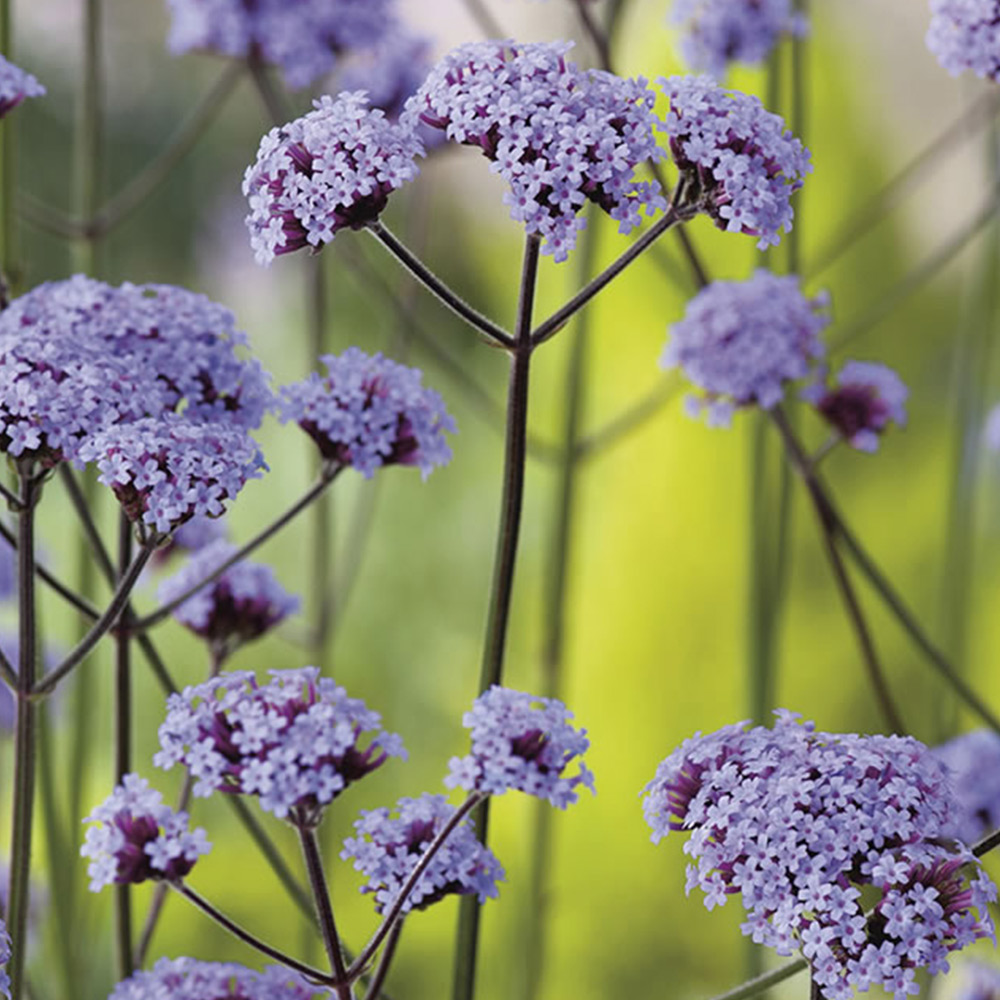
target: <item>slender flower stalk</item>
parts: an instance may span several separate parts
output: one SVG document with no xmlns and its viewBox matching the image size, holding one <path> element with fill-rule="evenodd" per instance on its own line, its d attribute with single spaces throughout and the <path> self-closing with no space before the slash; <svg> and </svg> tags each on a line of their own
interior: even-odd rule
<svg viewBox="0 0 1000 1000">
<path fill-rule="evenodd" d="M 300 825 L 297 830 L 313 895 L 317 915 L 328 960 L 330 964 L 338 996 L 343 1000 L 351 1000 L 352 995 L 339 936 L 336 927 L 332 904 L 324 871 L 318 843 L 314 829 Z"/>
<path fill-rule="evenodd" d="M 379 1000 L 383 986 L 396 951 L 403 927 L 404 919 L 400 918 L 393 926 L 388 935 L 378 964 L 366 990 L 364 1000 Z"/>
</svg>

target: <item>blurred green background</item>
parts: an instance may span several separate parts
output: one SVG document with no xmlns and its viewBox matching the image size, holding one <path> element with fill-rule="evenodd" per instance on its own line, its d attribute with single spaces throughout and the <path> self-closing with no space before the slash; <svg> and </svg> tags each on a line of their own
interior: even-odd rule
<svg viewBox="0 0 1000 1000">
<path fill-rule="evenodd" d="M 753 532 L 776 526 L 780 508 L 769 500 L 754 522 L 750 498 L 762 431 L 755 414 L 739 414 L 728 432 L 685 418 L 675 391 L 646 419 L 579 464 L 570 544 L 561 695 L 590 734 L 598 794 L 553 817 L 554 845 L 547 889 L 550 934 L 543 998 L 705 997 L 739 983 L 750 967 L 737 902 L 709 914 L 698 898 L 685 899 L 682 838 L 651 845 L 638 797 L 660 760 L 686 736 L 753 715 Z M 329 303 L 322 348 L 380 350 L 421 367 L 459 422 L 452 463 L 423 484 L 413 470 L 389 469 L 368 483 L 346 474 L 333 489 L 334 573 L 352 580 L 320 664 L 404 737 L 411 761 L 391 763 L 339 799 L 323 825 L 340 929 L 356 949 L 375 925 L 371 904 L 336 854 L 358 811 L 440 787 L 448 759 L 467 745 L 460 719 L 476 692 L 499 497 L 506 363 L 407 279 L 365 234 L 344 234 L 317 258 L 282 257 L 267 271 L 255 266 L 244 227 L 240 179 L 270 121 L 248 78 L 243 80 L 211 128 L 158 192 L 95 249 L 94 275 L 112 282 L 174 282 L 231 306 L 277 386 L 303 377 L 314 365 L 307 303 L 321 281 Z M 980 443 L 985 410 L 1000 393 L 995 357 L 997 230 L 989 225 L 942 269 L 910 283 L 913 293 L 894 301 L 900 283 L 968 223 L 991 193 L 987 130 L 950 140 L 954 156 L 925 173 L 887 217 L 818 275 L 809 269 L 849 226 L 868 214 L 878 190 L 982 92 L 943 74 L 924 47 L 921 4 L 819 5 L 806 47 L 804 136 L 817 168 L 795 202 L 806 290 L 830 289 L 835 320 L 829 337 L 862 326 L 845 357 L 885 361 L 911 386 L 909 427 L 889 433 L 876 457 L 838 450 L 823 467 L 849 520 L 925 625 L 988 700 L 999 702 L 996 550 L 1000 542 L 996 460 Z M 51 707 L 47 738 L 58 839 L 38 835 L 34 860 L 41 883 L 56 868 L 29 966 L 40 998 L 104 998 L 112 983 L 110 897 L 87 894 L 78 818 L 110 791 L 110 651 L 100 649 Z M 48 97 L 28 102 L 1 126 L 16 140 L 19 190 L 29 196 L 19 230 L 20 289 L 69 275 L 89 251 L 32 223 L 40 204 L 72 214 L 77 199 L 83 3 L 11 2 L 15 60 L 47 84 Z M 793 708 L 829 731 L 879 731 L 882 727 L 802 489 L 792 483 L 788 576 L 774 644 L 772 705 Z M 472 149 L 450 149 L 429 159 L 417 182 L 395 196 L 385 219 L 458 291 L 502 323 L 512 322 L 520 264 L 521 230 L 506 218 L 499 181 Z M 215 56 L 168 56 L 164 5 L 117 0 L 103 4 L 103 193 L 112 195 L 158 153 L 225 67 Z M 595 434 L 665 383 L 656 360 L 693 287 L 670 236 L 590 307 L 581 432 Z M 510 686 L 542 691 L 559 476 L 554 456 L 563 432 L 566 371 L 577 330 L 571 326 L 536 354 L 530 398 L 533 436 L 506 677 Z M 216 846 L 190 881 L 242 923 L 297 954 L 320 960 L 321 945 L 222 803 L 198 800 L 192 813 Z M 492 842 L 509 875 L 499 900 L 486 905 L 479 997 L 522 997 L 534 804 L 511 795 L 494 802 Z M 878 648 L 910 732 L 932 744 L 975 724 L 858 577 Z M 296 667 L 316 656 L 300 640 L 319 603 L 310 589 L 314 521 L 307 515 L 258 553 L 305 602 L 304 620 L 237 654 L 230 668 Z M 246 488 L 228 518 L 234 539 L 245 540 L 305 490 L 314 467 L 306 436 L 270 420 L 259 435 L 272 472 Z M 388 991 L 403 1000 L 446 996 L 456 907 L 451 900 L 409 920 Z M 619 72 L 651 78 L 680 71 L 664 0 L 625 0 L 615 51 Z M 256 957 L 172 898 L 151 954 L 258 963 Z M 569 1 L 495 0 L 489 7 L 502 26 L 525 41 L 580 36 Z M 172 799 L 181 776 L 156 772 L 150 762 L 165 698 L 140 661 L 136 675 L 137 767 Z M 41 545 L 48 562 L 68 579 L 79 572 L 78 530 L 58 481 L 43 502 Z M 763 262 L 751 238 L 721 234 L 702 218 L 689 227 L 713 277 L 741 278 Z M 410 3 L 413 23 L 435 37 L 435 54 L 478 34 L 462 0 Z M 203 679 L 208 657 L 199 642 L 169 621 L 154 636 L 181 683 Z M 542 264 L 537 316 L 555 310 L 581 282 L 579 251 L 566 265 Z M 793 107 L 787 47 L 770 71 L 738 71 L 730 82 Z M 78 625 L 48 593 L 42 612 L 48 641 L 67 648 Z M 627 246 L 608 219 L 591 219 L 599 262 Z M 267 815 L 263 821 L 298 867 L 294 838 Z M 68 912 L 73 917 L 71 962 L 56 928 Z M 113 540 L 116 510 L 102 496 L 101 520 Z M 803 415 L 802 434 L 816 447 L 824 433 Z M 138 596 L 140 610 L 156 603 L 152 578 Z M 802 976 L 781 986 L 781 995 L 804 996 Z M 787 268 L 788 246 L 769 254 L 769 267 Z M 289 95 L 294 114 L 306 110 L 310 93 Z M 9 775 L 10 746 L 0 743 L 0 774 Z M 485 389 L 493 404 L 478 403 L 468 380 Z M 577 60 L 594 59 L 581 40 Z"/>
</svg>

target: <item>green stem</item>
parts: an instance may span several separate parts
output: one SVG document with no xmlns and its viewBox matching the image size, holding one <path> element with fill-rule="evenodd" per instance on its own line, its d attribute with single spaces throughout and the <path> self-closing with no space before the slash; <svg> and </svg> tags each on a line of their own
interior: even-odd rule
<svg viewBox="0 0 1000 1000">
<path fill-rule="evenodd" d="M 77 114 L 77 140 L 75 144 L 74 178 L 76 182 L 75 201 L 78 216 L 87 228 L 96 215 L 100 204 L 103 175 L 103 134 L 104 130 L 102 64 L 102 32 L 103 0 L 85 0 L 83 23 L 83 67 Z M 99 246 L 97 236 L 85 230 L 83 237 L 73 244 L 73 266 L 76 271 L 95 276 L 100 269 L 98 258 Z"/>
<path fill-rule="evenodd" d="M 19 283 L 16 259 L 16 231 L 17 217 L 15 209 L 16 189 L 16 163 L 15 159 L 17 119 L 15 115 L 5 119 L 0 130 L 0 309 L 5 308 Z M 12 0 L 0 0 L 0 51 L 9 59 L 14 59 L 11 16 Z"/>
</svg>

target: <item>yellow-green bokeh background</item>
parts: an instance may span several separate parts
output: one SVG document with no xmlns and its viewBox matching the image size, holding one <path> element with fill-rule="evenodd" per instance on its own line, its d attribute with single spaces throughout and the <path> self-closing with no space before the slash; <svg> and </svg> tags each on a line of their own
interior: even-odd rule
<svg viewBox="0 0 1000 1000">
<path fill-rule="evenodd" d="M 753 416 L 739 415 L 730 431 L 712 430 L 683 416 L 678 397 L 579 469 L 569 571 L 563 696 L 591 737 L 598 795 L 554 817 L 554 854 L 548 882 L 551 946 L 542 995 L 550 1000 L 709 996 L 741 981 L 748 961 L 736 902 L 712 914 L 683 892 L 682 838 L 651 845 L 638 795 L 662 758 L 685 737 L 750 715 L 748 599 Z M 301 378 L 313 364 L 306 333 L 310 270 L 319 264 L 330 296 L 325 349 L 384 349 L 423 367 L 459 422 L 454 461 L 423 484 L 413 470 L 390 469 L 368 484 L 346 475 L 334 488 L 339 552 L 350 551 L 372 511 L 361 567 L 322 666 L 405 737 L 411 762 L 390 764 L 339 799 L 324 827 L 340 926 L 355 948 L 375 924 L 369 902 L 334 855 L 357 810 L 439 788 L 449 757 L 466 746 L 460 717 L 476 692 L 500 485 L 503 420 L 474 406 L 351 263 L 360 253 L 403 298 L 405 313 L 501 404 L 506 362 L 406 280 L 364 234 L 344 234 L 315 261 L 294 256 L 257 269 L 243 229 L 239 178 L 268 122 L 246 81 L 215 125 L 162 189 L 98 249 L 100 278 L 183 283 L 230 305 L 278 385 Z M 980 330 L 988 343 L 998 320 L 975 296 L 994 234 L 989 232 L 853 344 L 850 356 L 892 364 L 911 388 L 910 426 L 888 436 L 876 458 L 839 451 L 828 460 L 828 477 L 852 524 L 933 635 L 949 635 L 948 596 L 966 579 L 964 672 L 996 703 L 998 506 L 995 458 L 979 447 L 981 408 L 960 422 L 956 366 Z M 817 168 L 796 201 L 806 265 L 890 177 L 980 91 L 945 76 L 921 44 L 923 11 L 888 2 L 816 10 L 808 61 L 806 136 Z M 419 181 L 395 197 L 387 218 L 470 301 L 509 324 L 515 301 L 522 234 L 503 212 L 499 182 L 471 150 L 453 150 L 427 164 Z M 787 596 L 777 643 L 777 704 L 800 711 L 826 730 L 876 731 L 881 725 L 804 496 L 795 488 Z M 166 55 L 161 4 L 117 1 L 105 5 L 106 189 L 113 192 L 159 149 L 222 68 L 215 57 Z M 976 211 L 986 188 L 982 142 L 971 138 L 882 224 L 806 288 L 831 290 L 836 331 L 868 313 L 903 275 Z M 110 790 L 110 652 L 102 651 L 84 668 L 93 692 L 84 787 L 68 788 L 81 674 L 51 712 L 57 808 L 65 834 L 53 851 L 41 832 L 34 852 L 40 879 L 55 865 L 72 870 L 79 997 L 104 998 L 112 980 L 110 898 L 87 896 L 76 821 L 65 813 L 75 794 L 87 809 Z M 583 424 L 589 433 L 657 387 L 664 334 L 691 292 L 645 258 L 592 305 Z M 18 61 L 44 79 L 50 95 L 16 112 L 21 185 L 58 209 L 71 207 L 74 104 L 78 97 L 79 9 L 65 0 L 12 3 Z M 255 931 L 318 962 L 322 949 L 221 803 L 198 801 L 194 813 L 216 846 L 191 881 Z M 509 875 L 500 898 L 486 907 L 479 997 L 519 997 L 533 805 L 510 794 L 494 804 L 493 841 Z M 538 690 L 557 476 L 551 463 L 530 461 L 506 678 L 513 687 Z M 864 584 L 861 591 L 892 686 L 911 732 L 931 743 L 973 724 Z M 310 480 L 312 457 L 303 434 L 272 421 L 260 433 L 271 474 L 247 487 L 228 519 L 240 541 L 294 500 Z M 409 921 L 389 991 L 402 1000 L 445 996 L 456 907 L 449 901 Z M 662 0 L 628 0 L 617 50 L 622 72 L 650 77 L 680 71 Z M 256 963 L 256 957 L 172 899 L 152 953 Z M 537 353 L 531 392 L 531 431 L 554 443 L 561 434 L 565 373 L 574 327 Z M 307 516 L 260 552 L 313 615 L 311 522 Z M 164 697 L 140 663 L 136 681 L 136 766 L 172 797 L 180 775 L 155 772 L 150 762 Z M 496 1 L 494 15 L 532 41 L 575 34 L 569 2 Z M 46 494 L 41 545 L 50 563 L 69 578 L 79 570 L 75 523 L 57 483 Z M 744 278 L 760 260 L 752 239 L 721 234 L 699 219 L 691 231 L 714 276 Z M 65 241 L 25 225 L 20 233 L 24 287 L 71 274 L 73 257 Z M 53 926 L 69 903 L 52 892 L 30 966 L 43 999 L 67 995 Z M 945 570 L 959 519 L 952 497 L 961 442 L 971 458 L 972 554 Z M 230 665 L 262 671 L 307 661 L 292 629 L 240 652 Z M 445 47 L 474 31 L 461 3 L 424 1 L 409 10 Z M 182 683 L 204 677 L 206 655 L 198 642 L 168 622 L 155 636 Z M 542 268 L 537 314 L 557 308 L 580 280 L 572 261 Z M 52 643 L 72 642 L 73 620 L 47 595 L 42 613 Z M 968 365 L 997 397 L 997 368 L 984 349 Z M 602 219 L 597 255 L 607 261 L 626 244 Z M 764 73 L 742 71 L 737 85 L 766 94 Z M 297 866 L 295 843 L 277 822 L 264 818 Z M 9 787 L 10 747 L 1 745 L 3 788 Z M 802 977 L 781 988 L 788 997 L 805 995 Z M 817 445 L 822 431 L 806 419 L 802 432 Z M 155 587 L 147 583 L 138 604 L 152 607 Z M 102 520 L 113 538 L 113 510 L 104 502 Z"/>
</svg>

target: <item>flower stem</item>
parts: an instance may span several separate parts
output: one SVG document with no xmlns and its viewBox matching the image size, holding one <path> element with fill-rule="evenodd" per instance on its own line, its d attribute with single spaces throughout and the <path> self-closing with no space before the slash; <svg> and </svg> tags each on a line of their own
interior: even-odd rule
<svg viewBox="0 0 1000 1000">
<path fill-rule="evenodd" d="M 514 341 L 508 332 L 468 304 L 435 274 L 380 221 L 376 220 L 366 228 L 416 279 L 445 305 L 492 343 L 512 350 Z"/>
<path fill-rule="evenodd" d="M 298 832 L 324 944 L 333 975 L 332 980 L 336 985 L 337 995 L 344 1000 L 351 1000 L 352 994 L 339 938 L 336 928 L 332 905 L 315 831 L 309 828 L 300 826 Z"/>
<path fill-rule="evenodd" d="M 103 0 L 84 0 L 83 32 L 82 75 L 78 101 L 74 155 L 75 202 L 79 216 L 84 222 L 80 237 L 72 244 L 74 270 L 93 276 L 98 270 L 98 235 L 90 230 L 100 202 L 103 176 L 103 162 L 102 155 L 104 131 L 102 64 L 102 36 Z"/>
<path fill-rule="evenodd" d="M 388 934 L 383 952 L 373 976 L 368 985 L 365 995 L 364 1000 L 379 1000 L 381 990 L 387 976 L 390 965 L 394 957 L 402 931 L 404 921 L 402 917 L 394 923 Z"/>
<path fill-rule="evenodd" d="M 11 982 L 11 1000 L 21 1000 L 24 988 L 24 969 L 27 946 L 27 919 L 30 889 L 29 882 L 37 741 L 37 706 L 31 697 L 36 671 L 36 612 L 34 558 L 34 516 L 40 488 L 29 466 L 20 470 L 20 509 L 18 517 L 18 620 L 19 650 L 14 760 L 12 826 L 8 897 L 7 928 L 12 940 L 12 950 L 7 969 Z"/>
</svg>

